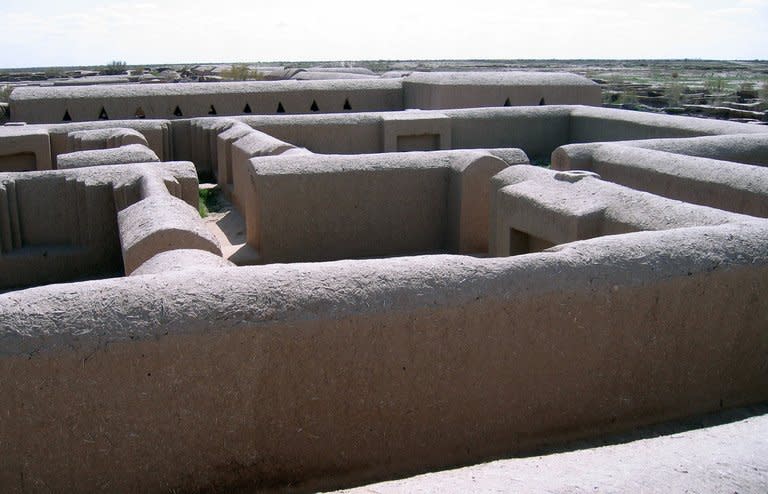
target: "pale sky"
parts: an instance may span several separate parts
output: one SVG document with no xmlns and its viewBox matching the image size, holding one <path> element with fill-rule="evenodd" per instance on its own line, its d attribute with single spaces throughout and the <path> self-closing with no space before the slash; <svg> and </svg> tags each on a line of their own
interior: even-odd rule
<svg viewBox="0 0 768 494">
<path fill-rule="evenodd" d="M 617 0 L 450 1 L 382 0 L 374 2 L 338 0 L 290 0 L 268 1 L 246 0 L 139 0 L 135 2 L 112 0 L 0 0 L 0 67 L 102 65 L 116 59 L 132 64 L 297 61 L 327 60 L 599 58 L 630 59 L 645 58 L 768 59 L 768 0 L 732 0 L 724 2 L 700 0 L 658 0 L 649 2 Z"/>
</svg>

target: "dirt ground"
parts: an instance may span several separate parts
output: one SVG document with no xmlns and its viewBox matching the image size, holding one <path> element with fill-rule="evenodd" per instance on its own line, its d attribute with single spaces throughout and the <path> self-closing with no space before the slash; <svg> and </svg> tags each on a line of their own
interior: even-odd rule
<svg viewBox="0 0 768 494">
<path fill-rule="evenodd" d="M 568 451 L 546 452 L 536 456 L 508 459 L 339 491 L 347 494 L 424 493 L 657 493 L 712 493 L 765 494 L 768 490 L 768 405 L 730 411 L 683 423 L 673 423 L 641 429 L 633 433 L 595 441 L 572 444 Z"/>
</svg>

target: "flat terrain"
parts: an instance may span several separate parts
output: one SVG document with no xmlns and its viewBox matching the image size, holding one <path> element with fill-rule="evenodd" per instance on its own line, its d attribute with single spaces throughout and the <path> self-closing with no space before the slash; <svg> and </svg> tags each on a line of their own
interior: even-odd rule
<svg viewBox="0 0 768 494">
<path fill-rule="evenodd" d="M 613 437 L 605 446 L 596 441 L 573 445 L 573 450 L 498 461 L 375 484 L 342 491 L 347 494 L 426 493 L 599 493 L 716 493 L 763 494 L 768 491 L 768 406 L 736 410 L 706 417 L 700 423 L 670 424 L 642 429 L 633 434 Z M 693 426 L 705 426 L 714 422 L 714 426 L 689 429 Z"/>
</svg>

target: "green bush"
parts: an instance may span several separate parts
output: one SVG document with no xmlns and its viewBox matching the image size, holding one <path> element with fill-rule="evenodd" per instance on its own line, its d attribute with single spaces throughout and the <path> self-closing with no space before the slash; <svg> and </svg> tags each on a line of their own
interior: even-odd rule
<svg viewBox="0 0 768 494">
<path fill-rule="evenodd" d="M 65 76 L 65 74 L 63 70 L 58 68 L 47 68 L 45 71 L 45 75 L 47 79 L 60 78 L 66 77 Z"/>
<path fill-rule="evenodd" d="M 199 193 L 198 210 L 201 217 L 203 218 L 207 217 L 210 213 L 220 212 L 222 209 L 222 204 L 220 198 L 220 190 L 217 188 L 204 189 L 200 188 Z"/>
<path fill-rule="evenodd" d="M 725 89 L 725 80 L 721 77 L 711 76 L 706 79 L 705 84 L 705 91 L 710 94 L 717 93 L 722 93 Z"/>
<path fill-rule="evenodd" d="M 3 85 L 5 86 L 0 86 L 0 102 L 9 102 L 9 98 L 11 93 L 13 89 L 13 87 L 9 85 Z"/>
<path fill-rule="evenodd" d="M 247 64 L 233 64 L 230 69 L 222 72 L 222 77 L 226 79 L 243 81 L 246 80 L 259 80 L 263 79 L 263 75 L 256 70 L 251 70 Z"/>
<path fill-rule="evenodd" d="M 211 191 L 207 189 L 200 189 L 199 192 L 198 210 L 202 219 L 208 216 L 209 212 L 207 205 L 207 203 L 211 194 L 210 193 Z"/>
<path fill-rule="evenodd" d="M 673 82 L 665 87 L 664 93 L 667 98 L 669 106 L 679 106 L 682 101 L 682 96 L 684 89 L 682 85 L 678 82 Z"/>
<path fill-rule="evenodd" d="M 118 75 L 126 73 L 127 65 L 125 61 L 112 61 L 103 68 L 101 72 L 107 75 Z"/>
<path fill-rule="evenodd" d="M 630 105 L 638 103 L 637 92 L 633 89 L 628 89 L 622 93 L 619 99 L 619 104 L 630 104 Z"/>
</svg>

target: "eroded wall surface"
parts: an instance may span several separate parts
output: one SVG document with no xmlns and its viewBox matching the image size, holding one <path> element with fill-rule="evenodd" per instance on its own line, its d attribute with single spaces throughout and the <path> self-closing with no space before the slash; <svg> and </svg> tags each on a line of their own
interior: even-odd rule
<svg viewBox="0 0 768 494">
<path fill-rule="evenodd" d="M 394 111 L 410 108 L 428 109 L 559 104 L 601 105 L 600 87 L 586 78 L 571 74 L 523 72 L 491 73 L 442 73 L 414 73 L 401 78 L 379 78 L 284 81 L 92 86 L 86 87 L 18 87 L 11 96 L 10 109 L 14 121 L 35 123 L 76 122 L 117 119 L 164 119 L 255 114 L 342 113 L 349 112 Z"/>
<path fill-rule="evenodd" d="M 291 486 L 313 489 L 472 462 L 542 444 L 766 399 L 765 333 L 768 230 L 762 222 L 752 227 L 710 227 L 609 237 L 567 246 L 555 252 L 490 260 L 445 256 L 224 269 L 37 288 L 0 297 L 3 375 L 0 434 L 4 439 L 2 484 L 17 492 L 28 486 L 96 490 L 108 484 L 111 491 Z"/>
<path fill-rule="evenodd" d="M 54 167 L 55 157 L 83 145 L 118 149 L 142 137 L 162 162 L 0 175 L 1 192 L 29 179 L 36 187 L 87 176 L 107 196 L 115 211 L 98 210 L 114 228 L 114 252 L 128 277 L 33 287 L 0 295 L 0 484 L 6 491 L 316 490 L 456 466 L 580 437 L 768 400 L 768 224 L 759 211 L 743 209 L 765 197 L 765 127 L 576 106 L 440 109 L 433 112 L 174 118 L 27 126 L 28 142 L 7 135 L 15 153 L 47 148 Z M 223 190 L 241 203 L 250 240 L 283 261 L 357 242 L 385 248 L 385 241 L 412 243 L 392 257 L 236 267 L 223 259 L 216 239 L 203 229 L 193 207 L 197 203 L 197 173 L 217 176 Z M 26 194 L 39 219 L 23 234 L 4 219 L 13 217 L 9 193 L 0 196 L 0 238 L 4 249 L 30 237 L 59 241 L 77 229 L 65 228 L 80 212 L 56 207 L 43 193 Z M 474 255 L 407 255 L 418 249 L 449 246 Z M 728 186 L 727 204 L 717 203 L 704 182 Z M 557 172 L 528 166 L 528 157 L 548 158 Z M 468 101 L 498 93 L 466 87 Z M 709 199 L 709 203 L 676 196 L 682 189 Z M 242 87 L 215 101 L 217 113 Z M 290 235 L 294 258 L 282 259 Z M 192 157 L 193 163 L 166 163 L 169 158 Z M 305 93 L 323 110 L 322 94 Z M 121 111 L 103 104 L 111 119 Z M 338 252 L 338 256 L 383 254 Z"/>
</svg>

